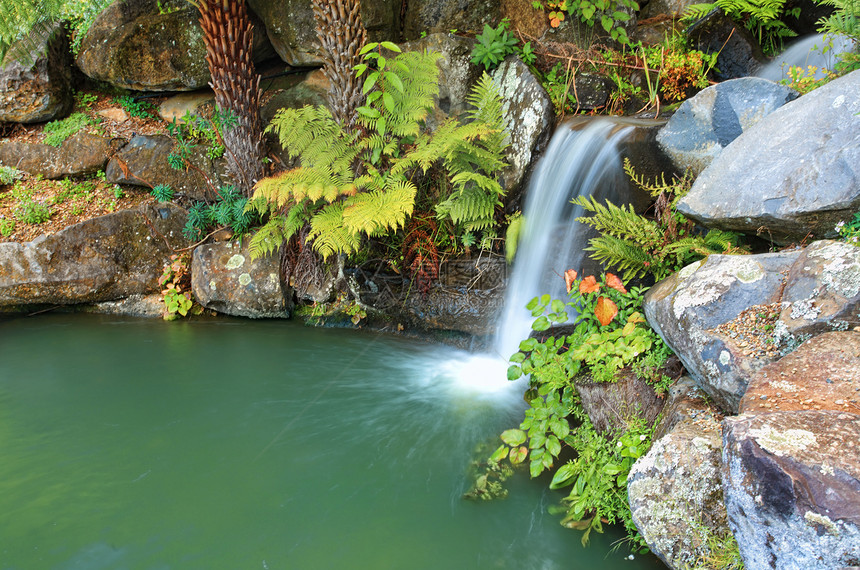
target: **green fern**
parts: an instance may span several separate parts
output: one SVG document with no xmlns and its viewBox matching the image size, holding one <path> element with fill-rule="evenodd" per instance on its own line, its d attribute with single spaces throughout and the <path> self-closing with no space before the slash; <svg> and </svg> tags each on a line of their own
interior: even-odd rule
<svg viewBox="0 0 860 570">
<path fill-rule="evenodd" d="M 782 50 L 784 39 L 798 35 L 783 22 L 782 18 L 789 16 L 799 17 L 800 10 L 796 7 L 785 11 L 786 0 L 716 0 L 711 3 L 692 4 L 684 10 L 684 19 L 699 19 L 715 8 L 719 8 L 731 19 L 742 24 L 755 35 L 759 43 L 767 55 L 774 55 Z"/>
<path fill-rule="evenodd" d="M 826 17 L 821 18 L 818 22 L 818 28 L 819 32 L 831 35 L 842 35 L 852 39 L 860 45 L 860 0 L 817 0 L 819 4 L 835 7 L 833 13 Z"/>
<path fill-rule="evenodd" d="M 431 111 L 438 91 L 438 54 L 411 52 L 387 59 L 381 50 L 400 51 L 395 44 L 369 44 L 362 50 L 366 62 L 356 67 L 357 74 L 364 77 L 365 105 L 357 109 L 357 127 L 350 131 L 343 128 L 324 107 L 309 107 L 279 111 L 270 127 L 290 156 L 300 158 L 300 167 L 258 182 L 251 208 L 277 216 L 266 226 L 264 235 L 253 240 L 252 257 L 266 254 L 278 247 L 277 237 L 288 238 L 307 222 L 311 225 L 306 239 L 321 256 L 357 253 L 363 236 L 382 236 L 403 226 L 414 210 L 417 189 L 415 176 L 441 164 L 450 180 L 451 192 L 442 202 L 447 205 L 437 210 L 437 215 L 469 229 L 487 228 L 494 223 L 494 212 L 504 191 L 493 176 L 504 164 L 502 154 L 506 145 L 500 98 L 489 77 L 485 75 L 477 85 L 470 100 L 476 108 L 465 126 L 454 120 L 445 121 L 433 134 L 423 130 L 423 122 Z"/>
</svg>

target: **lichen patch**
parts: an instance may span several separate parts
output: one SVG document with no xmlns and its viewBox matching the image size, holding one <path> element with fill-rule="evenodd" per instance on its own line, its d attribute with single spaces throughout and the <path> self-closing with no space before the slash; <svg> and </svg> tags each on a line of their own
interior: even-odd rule
<svg viewBox="0 0 860 570">
<path fill-rule="evenodd" d="M 750 429 L 749 433 L 758 443 L 761 448 L 779 457 L 805 450 L 809 447 L 817 443 L 817 439 L 814 433 L 806 430 L 798 429 L 790 429 L 783 431 L 778 431 L 767 425 L 763 425 L 761 429 Z"/>
</svg>

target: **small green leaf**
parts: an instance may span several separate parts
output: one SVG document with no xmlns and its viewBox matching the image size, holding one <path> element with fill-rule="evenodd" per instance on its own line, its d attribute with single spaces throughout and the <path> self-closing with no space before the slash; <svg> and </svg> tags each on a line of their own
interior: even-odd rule
<svg viewBox="0 0 860 570">
<path fill-rule="evenodd" d="M 546 316 L 542 316 L 535 320 L 535 321 L 532 325 L 532 329 L 536 331 L 542 331 L 546 330 L 550 327 L 550 323 Z"/>
<path fill-rule="evenodd" d="M 385 49 L 396 52 L 397 53 L 401 53 L 402 51 L 400 47 L 396 44 L 391 42 L 385 41 L 384 41 L 380 44 L 383 49 Z"/>
<path fill-rule="evenodd" d="M 376 82 L 379 75 L 379 71 L 375 71 L 370 73 L 366 79 L 364 83 L 362 91 L 366 94 L 374 87 Z"/>
<path fill-rule="evenodd" d="M 558 456 L 561 450 L 561 446 L 559 440 L 554 435 L 550 435 L 546 441 L 546 447 L 552 456 Z"/>
<path fill-rule="evenodd" d="M 510 362 L 518 363 L 522 363 L 525 359 L 525 355 L 521 352 L 518 352 L 513 354 L 510 358 Z"/>
<path fill-rule="evenodd" d="M 511 462 L 516 465 L 522 463 L 527 458 L 528 454 L 528 449 L 523 446 L 519 446 L 521 447 L 514 448 L 510 450 L 509 458 Z"/>
<path fill-rule="evenodd" d="M 509 449 L 507 445 L 502 445 L 490 456 L 489 460 L 499 462 L 506 457 L 508 453 Z"/>
<path fill-rule="evenodd" d="M 519 350 L 524 352 L 533 351 L 536 347 L 538 343 L 537 339 L 533 338 L 529 338 L 520 342 Z"/>
<path fill-rule="evenodd" d="M 571 485 L 575 476 L 575 469 L 574 464 L 568 463 L 561 466 L 556 472 L 549 486 L 553 490 L 562 488 Z"/>
<path fill-rule="evenodd" d="M 372 50 L 376 48 L 380 44 L 373 42 L 367 44 L 359 51 L 359 55 L 363 55 Z"/>
<path fill-rule="evenodd" d="M 367 69 L 367 64 L 358 64 L 353 68 L 356 74 L 356 75 L 360 77 Z"/>
<path fill-rule="evenodd" d="M 605 15 L 601 17 L 601 24 L 605 31 L 608 32 L 612 30 L 614 23 L 613 19 L 609 16 Z"/>
<path fill-rule="evenodd" d="M 507 373 L 507 380 L 513 381 L 519 379 L 523 374 L 522 370 L 519 366 L 513 365 L 508 368 Z"/>
<path fill-rule="evenodd" d="M 531 477 L 534 478 L 538 477 L 540 475 L 544 468 L 543 462 L 539 459 L 531 460 L 529 468 Z"/>
<path fill-rule="evenodd" d="M 395 102 L 393 96 L 389 92 L 385 92 L 382 96 L 384 105 L 386 110 L 390 113 L 395 113 Z"/>
<path fill-rule="evenodd" d="M 400 77 L 396 73 L 389 71 L 386 75 L 386 79 L 391 83 L 393 87 L 403 94 L 404 91 L 404 86 Z"/>
</svg>

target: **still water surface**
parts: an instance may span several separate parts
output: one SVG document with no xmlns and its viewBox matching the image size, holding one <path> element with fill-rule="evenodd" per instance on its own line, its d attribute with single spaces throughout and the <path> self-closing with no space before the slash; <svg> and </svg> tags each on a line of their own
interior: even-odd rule
<svg viewBox="0 0 860 570">
<path fill-rule="evenodd" d="M 462 382 L 493 368 L 454 349 L 359 331 L 313 329 L 282 321 L 219 320 L 171 323 L 94 315 L 46 315 L 0 322 L 0 570 L 77 569 L 518 569 L 660 569 L 652 558 L 625 559 L 626 551 L 607 554 L 616 535 L 595 535 L 588 550 L 580 548 L 578 533 L 564 529 L 546 510 L 562 496 L 522 477 L 513 479 L 508 500 L 476 503 L 460 499 L 468 487 L 467 466 L 475 446 L 521 420 L 520 396 L 508 386 L 468 387 Z"/>
</svg>

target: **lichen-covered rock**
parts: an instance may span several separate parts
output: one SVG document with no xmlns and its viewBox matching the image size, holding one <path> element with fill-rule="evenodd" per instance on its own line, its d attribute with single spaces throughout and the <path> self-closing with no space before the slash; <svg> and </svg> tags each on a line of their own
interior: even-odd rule
<svg viewBox="0 0 860 570">
<path fill-rule="evenodd" d="M 251 261 L 247 240 L 243 248 L 238 242 L 220 242 L 196 247 L 192 260 L 192 292 L 197 301 L 204 307 L 226 314 L 254 318 L 289 318 L 291 308 L 291 293 L 282 288 L 279 269 L 279 260 L 277 256 L 267 256 Z"/>
<path fill-rule="evenodd" d="M 761 234 L 779 243 L 801 242 L 811 235 L 816 238 L 835 237 L 834 225 L 839 221 L 849 219 L 860 207 L 860 99 L 855 94 L 860 91 L 860 69 L 836 80 L 775 110 L 743 133 L 723 150 L 699 176 L 690 191 L 678 204 L 679 211 L 706 226 Z"/>
<path fill-rule="evenodd" d="M 197 200 L 214 199 L 214 192 L 223 185 L 231 183 L 224 159 L 211 160 L 206 155 L 206 149 L 200 146 L 194 147 L 190 161 L 201 171 L 196 170 L 182 171 L 174 169 L 168 164 L 168 157 L 174 149 L 173 139 L 164 135 L 137 135 L 116 153 L 109 161 L 106 170 L 106 178 L 108 182 L 150 187 L 163 184 L 171 187 L 177 195 Z"/>
<path fill-rule="evenodd" d="M 694 567 L 699 559 L 709 553 L 708 538 L 724 536 L 728 529 L 720 478 L 720 456 L 721 442 L 719 417 L 707 403 L 705 396 L 691 380 L 681 380 L 673 389 L 666 413 L 665 429 L 659 438 L 655 435 L 655 440 L 649 452 L 634 464 L 628 477 L 628 498 L 634 523 L 652 551 L 670 568 L 679 570 Z"/>
<path fill-rule="evenodd" d="M 153 292 L 157 289 L 157 281 L 173 249 L 188 245 L 181 232 L 186 220 L 186 213 L 182 208 L 169 204 L 141 206 L 138 210 L 126 210 L 85 221 L 48 236 L 43 236 L 27 243 L 8 242 L 0 243 L 0 306 L 57 305 L 92 303 L 123 298 L 130 295 Z"/>
<path fill-rule="evenodd" d="M 751 374 L 768 362 L 764 359 L 747 355 L 738 342 L 731 338 L 711 331 L 717 327 L 734 319 L 750 306 L 779 302 L 783 281 L 782 272 L 788 270 L 799 256 L 799 252 L 790 252 L 747 256 L 711 255 L 707 259 L 690 265 L 652 287 L 646 295 L 644 309 L 649 323 L 680 358 L 689 372 L 706 393 L 724 410 L 736 410 Z"/>
<path fill-rule="evenodd" d="M 743 415 L 724 419 L 723 427 L 723 461 L 722 474 L 727 512 L 746 568 L 785 570 L 836 570 L 860 565 L 860 425 L 860 416 L 854 413 L 812 410 Z"/>
<path fill-rule="evenodd" d="M 321 65 L 322 61 L 319 55 L 319 46 L 316 36 L 316 27 L 310 1 L 306 0 L 247 0 L 250 8 L 262 21 L 271 44 L 280 58 L 291 66 Z M 401 3 L 393 0 L 361 0 L 361 16 L 370 41 L 390 40 L 398 36 L 399 30 Z"/>
<path fill-rule="evenodd" d="M 12 141 L 0 142 L 0 165 L 9 166 L 34 175 L 40 175 L 49 179 L 56 179 L 71 176 L 91 174 L 104 169 L 110 156 L 124 141 L 120 139 L 110 139 L 85 132 L 80 132 L 63 142 L 60 148 L 39 143 L 31 143 Z"/>
<path fill-rule="evenodd" d="M 799 96 L 797 92 L 783 85 L 755 77 L 746 77 L 718 83 L 701 91 L 693 97 L 683 102 L 656 137 L 660 147 L 672 160 L 678 171 L 690 170 L 697 175 L 731 142 L 757 122 L 776 109 Z"/>
<path fill-rule="evenodd" d="M 13 122 L 30 123 L 48 121 L 64 117 L 73 107 L 71 59 L 66 32 L 61 22 L 44 27 L 37 26 L 31 31 L 30 36 L 11 45 L 0 63 L 0 122 Z"/>
<path fill-rule="evenodd" d="M 509 164 L 501 173 L 500 181 L 504 189 L 510 191 L 520 186 L 534 159 L 547 146 L 554 123 L 554 112 L 551 100 L 539 81 L 524 63 L 515 56 L 508 56 L 492 74 L 493 79 L 497 86 L 503 102 L 503 111 L 505 120 L 510 133 L 510 145 L 506 152 L 506 159 Z"/>
</svg>

